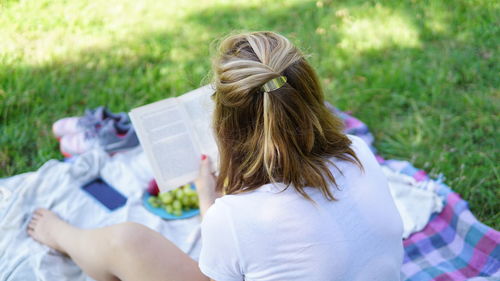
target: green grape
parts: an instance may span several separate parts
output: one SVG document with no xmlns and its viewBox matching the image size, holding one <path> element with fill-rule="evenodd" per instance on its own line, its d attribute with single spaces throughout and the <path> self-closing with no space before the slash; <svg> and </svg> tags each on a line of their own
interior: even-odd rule
<svg viewBox="0 0 500 281">
<path fill-rule="evenodd" d="M 182 210 L 175 210 L 173 213 L 173 215 L 177 216 L 181 216 L 183 214 Z"/>
<path fill-rule="evenodd" d="M 181 201 L 183 205 L 184 206 L 188 206 L 188 208 L 191 204 L 191 201 L 189 196 L 184 196 L 181 200 Z"/>
<path fill-rule="evenodd" d="M 173 209 L 172 205 L 167 205 L 166 204 L 165 209 L 168 213 L 172 214 L 174 213 L 174 209 Z"/>
<path fill-rule="evenodd" d="M 164 195 L 164 196 L 169 198 L 170 199 L 171 197 L 171 201 L 168 203 L 165 204 L 169 204 L 175 200 L 175 193 L 174 195 L 171 191 L 168 191 L 164 193 L 169 195 Z"/>
<path fill-rule="evenodd" d="M 172 196 L 169 192 L 164 192 L 166 193 L 161 193 L 159 196 L 160 199 L 162 203 L 166 204 L 170 204 L 174 199 Z"/>
<path fill-rule="evenodd" d="M 190 196 L 190 200 L 192 205 L 196 208 L 198 208 L 199 200 L 198 195 L 195 193 L 194 195 Z"/>
<path fill-rule="evenodd" d="M 191 209 L 195 208 L 195 207 L 192 202 L 190 198 L 189 197 L 187 201 L 189 202 L 185 205 L 189 207 L 189 209 Z"/>
<path fill-rule="evenodd" d="M 181 210 L 182 208 L 182 203 L 178 200 L 174 200 L 172 204 L 172 205 L 175 211 L 176 210 Z"/>
<path fill-rule="evenodd" d="M 149 203 L 152 207 L 157 208 L 160 206 L 160 203 L 157 197 L 152 197 L 154 196 L 150 197 L 149 196 L 148 201 Z"/>
<path fill-rule="evenodd" d="M 197 193 L 196 192 L 196 191 L 190 188 L 189 189 L 185 189 L 184 192 L 187 196 L 191 196 Z"/>
<path fill-rule="evenodd" d="M 178 189 L 175 191 L 176 199 L 180 199 L 184 197 L 184 191 L 182 189 Z"/>
</svg>

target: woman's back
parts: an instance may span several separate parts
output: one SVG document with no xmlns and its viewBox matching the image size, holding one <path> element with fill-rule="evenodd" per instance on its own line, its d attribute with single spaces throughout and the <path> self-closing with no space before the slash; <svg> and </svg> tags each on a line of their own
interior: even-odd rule
<svg viewBox="0 0 500 281">
<path fill-rule="evenodd" d="M 282 184 L 267 184 L 253 191 L 222 197 L 210 208 L 203 222 L 202 229 L 203 246 L 199 264 L 202 271 L 208 276 L 218 281 L 229 280 L 382 280 L 399 280 L 399 272 L 403 257 L 402 234 L 402 222 L 393 202 L 384 176 L 372 153 L 363 141 L 356 137 L 350 136 L 352 147 L 363 166 L 364 172 L 356 165 L 347 161 L 334 160 L 335 165 L 343 172 L 331 169 L 340 190 L 332 186 L 331 190 L 337 201 L 328 201 L 318 188 L 305 188 L 306 192 L 316 203 L 307 200 L 292 187 L 280 192 L 286 186 Z"/>
</svg>

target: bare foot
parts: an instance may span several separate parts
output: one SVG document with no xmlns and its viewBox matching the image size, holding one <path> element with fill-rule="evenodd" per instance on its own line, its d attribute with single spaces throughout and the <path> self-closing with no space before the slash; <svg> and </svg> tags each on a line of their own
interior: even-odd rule
<svg viewBox="0 0 500 281">
<path fill-rule="evenodd" d="M 54 233 L 58 231 L 62 227 L 67 223 L 62 221 L 56 214 L 46 209 L 41 208 L 36 210 L 33 214 L 32 219 L 28 226 L 28 233 L 31 237 L 37 241 L 61 252 L 65 254 L 64 250 L 59 246 L 56 240 Z"/>
</svg>

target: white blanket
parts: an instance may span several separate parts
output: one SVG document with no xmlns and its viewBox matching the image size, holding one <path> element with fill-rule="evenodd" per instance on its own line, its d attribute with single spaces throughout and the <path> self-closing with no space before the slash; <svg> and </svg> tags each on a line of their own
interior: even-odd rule
<svg viewBox="0 0 500 281">
<path fill-rule="evenodd" d="M 166 221 L 148 212 L 142 205 L 141 197 L 148 183 L 153 177 L 144 153 L 138 148 L 131 151 L 110 157 L 102 151 L 95 150 L 80 156 L 72 163 L 51 160 L 46 163 L 36 172 L 27 173 L 0 180 L 0 281 L 29 280 L 42 280 L 46 281 L 61 280 L 93 280 L 87 276 L 69 259 L 43 245 L 36 242 L 27 235 L 26 228 L 32 213 L 37 207 L 44 207 L 52 210 L 68 222 L 81 228 L 94 228 L 127 221 L 134 221 L 145 225 L 161 233 L 197 261 L 200 248 L 199 229 L 200 217 L 183 220 Z M 384 171 L 388 178 L 390 189 L 404 224 L 404 237 L 423 228 L 427 223 L 432 213 L 442 209 L 442 200 L 430 188 L 423 188 L 409 177 L 384 167 Z M 111 213 L 80 189 L 82 185 L 99 176 L 124 194 L 128 198 L 127 205 Z"/>
<path fill-rule="evenodd" d="M 385 166 L 382 166 L 384 173 L 388 179 L 390 191 L 403 222 L 403 238 L 407 238 L 413 233 L 422 230 L 428 223 L 432 214 L 436 212 L 440 213 L 444 205 L 443 204 L 443 200 L 435 191 L 436 183 L 432 180 L 418 183 L 416 180 L 409 176 L 394 171 Z"/>
<path fill-rule="evenodd" d="M 32 212 L 39 207 L 44 207 L 52 210 L 65 220 L 78 227 L 89 228 L 104 226 L 126 221 L 134 221 L 145 225 L 161 233 L 196 260 L 199 253 L 199 217 L 183 220 L 166 221 L 148 212 L 142 205 L 141 197 L 148 183 L 152 178 L 149 166 L 142 150 L 138 148 L 126 153 L 119 154 L 111 158 L 101 151 L 96 150 L 80 156 L 72 163 L 68 163 L 51 160 L 46 163 L 36 172 L 27 173 L 0 180 L 0 281 L 29 280 L 60 281 L 67 280 L 93 280 L 87 276 L 69 259 L 30 238 L 25 231 Z M 111 213 L 79 188 L 99 175 L 114 187 L 122 192 L 128 198 L 127 205 Z"/>
</svg>

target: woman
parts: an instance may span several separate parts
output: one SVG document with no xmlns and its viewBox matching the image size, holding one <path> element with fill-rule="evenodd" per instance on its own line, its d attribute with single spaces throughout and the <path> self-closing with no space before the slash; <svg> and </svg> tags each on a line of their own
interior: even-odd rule
<svg viewBox="0 0 500 281">
<path fill-rule="evenodd" d="M 324 99 L 317 76 L 302 54 L 283 36 L 270 32 L 255 32 L 230 36 L 221 43 L 220 52 L 214 61 L 215 108 L 213 122 L 220 153 L 220 173 L 216 179 L 210 172 L 210 163 L 206 156 L 202 157 L 200 176 L 196 183 L 199 192 L 202 221 L 202 248 L 198 264 L 161 235 L 139 224 L 125 223 L 98 229 L 85 230 L 76 228 L 64 222 L 48 210 L 37 210 L 29 226 L 28 233 L 37 240 L 68 255 L 89 275 L 98 280 L 291 280 L 398 280 L 403 254 L 401 220 L 390 195 L 385 178 L 371 151 L 359 138 L 343 135 L 341 122 L 328 111 L 324 104 Z"/>
</svg>

